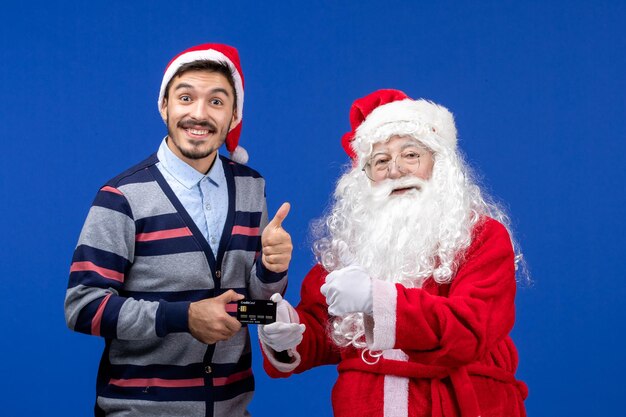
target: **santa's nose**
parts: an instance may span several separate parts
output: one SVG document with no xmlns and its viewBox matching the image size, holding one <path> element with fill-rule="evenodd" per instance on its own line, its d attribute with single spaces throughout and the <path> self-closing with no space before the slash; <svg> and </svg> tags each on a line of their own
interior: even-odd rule
<svg viewBox="0 0 626 417">
<path fill-rule="evenodd" d="M 399 178 L 405 175 L 406 173 L 401 167 L 401 166 L 397 164 L 397 160 L 392 160 L 389 165 L 388 168 L 388 178 L 395 179 Z"/>
</svg>

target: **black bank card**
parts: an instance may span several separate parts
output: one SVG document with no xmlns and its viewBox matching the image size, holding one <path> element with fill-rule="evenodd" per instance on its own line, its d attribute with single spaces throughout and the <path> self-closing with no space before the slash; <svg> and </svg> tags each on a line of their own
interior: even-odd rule
<svg viewBox="0 0 626 417">
<path fill-rule="evenodd" d="M 269 324 L 276 321 L 276 303 L 269 300 L 241 300 L 237 302 L 236 319 L 243 324 Z"/>
</svg>

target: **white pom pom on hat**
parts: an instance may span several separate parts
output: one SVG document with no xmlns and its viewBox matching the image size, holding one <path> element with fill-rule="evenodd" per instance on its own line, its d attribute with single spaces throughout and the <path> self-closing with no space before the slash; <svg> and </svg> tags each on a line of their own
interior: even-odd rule
<svg viewBox="0 0 626 417">
<path fill-rule="evenodd" d="M 238 52 L 234 47 L 222 44 L 202 44 L 190 48 L 182 52 L 173 58 L 168 64 L 165 70 L 160 89 L 158 101 L 158 108 L 161 109 L 163 104 L 166 87 L 181 66 L 192 62 L 205 60 L 217 62 L 224 62 L 230 67 L 234 82 L 235 92 L 237 99 L 237 119 L 234 121 L 230 131 L 227 135 L 225 143 L 233 161 L 244 164 L 248 161 L 248 153 L 243 147 L 239 146 L 239 140 L 241 132 L 243 114 L 244 94 L 244 80 Z"/>
<path fill-rule="evenodd" d="M 249 157 L 247 152 L 246 149 L 240 146 L 237 146 L 231 153 L 231 159 L 236 162 L 244 164 L 248 161 Z"/>
</svg>

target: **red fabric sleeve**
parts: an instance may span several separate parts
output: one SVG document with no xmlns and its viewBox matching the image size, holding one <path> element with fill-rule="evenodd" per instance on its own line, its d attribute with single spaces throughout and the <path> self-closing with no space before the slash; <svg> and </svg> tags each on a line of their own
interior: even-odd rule
<svg viewBox="0 0 626 417">
<path fill-rule="evenodd" d="M 313 267 L 304 279 L 301 290 L 301 302 L 296 308 L 300 322 L 306 326 L 302 341 L 296 349 L 301 356 L 301 363 L 292 373 L 283 373 L 275 369 L 264 354 L 264 368 L 270 377 L 286 377 L 294 373 L 300 373 L 316 366 L 340 363 L 340 354 L 338 348 L 333 344 L 328 335 L 327 331 L 329 320 L 325 299 L 319 290 L 323 284 L 327 273 L 322 266 L 318 264 Z"/>
<path fill-rule="evenodd" d="M 433 295 L 426 289 L 408 289 L 396 283 L 397 300 L 396 305 L 395 348 L 404 349 L 414 361 L 447 366 L 459 366 L 476 361 L 510 332 L 514 323 L 514 300 L 516 288 L 514 265 L 514 255 L 508 231 L 496 220 L 488 219 L 475 230 L 474 239 L 457 274 L 453 280 L 447 296 Z"/>
</svg>

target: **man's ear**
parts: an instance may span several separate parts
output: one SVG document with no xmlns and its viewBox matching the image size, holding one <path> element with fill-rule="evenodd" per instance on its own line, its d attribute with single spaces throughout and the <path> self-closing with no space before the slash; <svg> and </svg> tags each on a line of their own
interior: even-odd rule
<svg viewBox="0 0 626 417">
<path fill-rule="evenodd" d="M 230 125 L 229 132 L 233 130 L 237 125 L 235 124 L 237 120 L 237 111 L 236 108 L 233 112 L 233 116 L 232 114 Z"/>
<path fill-rule="evenodd" d="M 164 98 L 160 109 L 159 110 L 159 111 L 164 122 L 167 124 L 167 100 L 168 99 Z"/>
</svg>

